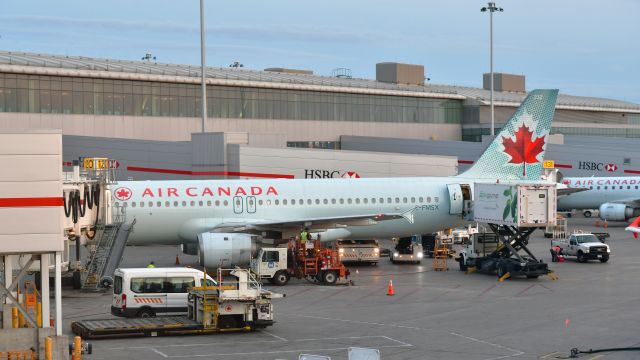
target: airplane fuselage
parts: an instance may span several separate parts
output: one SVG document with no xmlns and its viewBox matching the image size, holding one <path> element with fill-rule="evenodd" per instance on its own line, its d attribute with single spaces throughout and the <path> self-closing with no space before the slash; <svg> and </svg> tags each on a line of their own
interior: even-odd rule
<svg viewBox="0 0 640 360">
<path fill-rule="evenodd" d="M 628 199 L 638 198 L 640 194 L 640 177 L 591 177 L 589 178 L 565 178 L 565 184 L 571 188 L 587 188 L 588 190 L 572 194 L 559 198 L 557 207 L 559 211 L 568 211 L 574 209 L 597 209 L 603 204 L 609 202 Z"/>
<path fill-rule="evenodd" d="M 127 221 L 136 219 L 134 230 L 129 239 L 131 245 L 154 244 L 176 244 L 188 242 L 195 242 L 199 233 L 206 232 L 220 224 L 245 222 L 280 221 L 295 219 L 315 218 L 384 213 L 401 213 L 414 209 L 414 223 L 402 218 L 384 221 L 371 225 L 346 226 L 327 230 L 323 237 L 347 238 L 384 238 L 432 232 L 465 223 L 460 214 L 450 214 L 451 203 L 447 184 L 463 182 L 473 184 L 461 178 L 378 178 L 374 179 L 276 180 L 144 181 L 120 182 L 111 188 L 115 209 L 125 207 Z"/>
</svg>

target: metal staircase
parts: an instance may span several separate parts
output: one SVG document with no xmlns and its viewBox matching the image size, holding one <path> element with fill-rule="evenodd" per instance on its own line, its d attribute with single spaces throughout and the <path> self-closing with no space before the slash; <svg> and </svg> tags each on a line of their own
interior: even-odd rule
<svg viewBox="0 0 640 360">
<path fill-rule="evenodd" d="M 119 263 L 130 230 L 130 226 L 123 227 L 125 216 L 123 207 L 121 211 L 114 211 L 112 224 L 107 224 L 103 221 L 99 221 L 96 227 L 96 234 L 94 238 L 94 245 L 89 246 L 88 261 L 86 265 L 82 285 L 82 289 L 95 291 L 102 287 L 107 287 L 112 284 L 102 282 L 102 280 L 105 274 L 105 270 L 112 256 L 117 256 L 116 262 Z M 117 241 L 119 235 L 124 237 L 121 241 Z M 126 233 L 121 234 L 123 229 Z"/>
<path fill-rule="evenodd" d="M 104 268 L 113 248 L 113 244 L 121 224 L 120 222 L 107 225 L 103 224 L 98 225 L 96 229 L 96 237 L 98 237 L 96 243 L 90 251 L 89 253 L 84 280 L 82 286 L 82 290 L 97 290 L 99 286 L 99 281 L 103 273 Z"/>
</svg>

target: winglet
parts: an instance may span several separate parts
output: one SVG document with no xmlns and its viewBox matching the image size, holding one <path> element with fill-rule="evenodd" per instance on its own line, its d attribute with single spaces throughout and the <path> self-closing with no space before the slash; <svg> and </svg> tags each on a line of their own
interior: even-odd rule
<svg viewBox="0 0 640 360">
<path fill-rule="evenodd" d="M 402 217 L 406 219 L 409 223 L 413 224 L 415 220 L 414 221 L 414 216 L 415 208 L 410 210 L 409 210 L 401 214 Z"/>
<path fill-rule="evenodd" d="M 633 232 L 633 236 L 637 239 L 640 232 L 640 216 L 637 218 L 627 227 L 624 229 L 627 231 Z"/>
</svg>

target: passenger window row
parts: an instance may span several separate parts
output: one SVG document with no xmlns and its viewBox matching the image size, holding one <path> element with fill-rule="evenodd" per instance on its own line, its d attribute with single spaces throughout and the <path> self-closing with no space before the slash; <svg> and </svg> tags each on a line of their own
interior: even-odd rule
<svg viewBox="0 0 640 360">
<path fill-rule="evenodd" d="M 627 185 L 625 189 L 630 190 L 632 187 L 629 185 Z M 609 189 L 609 186 L 603 186 L 604 191 Z M 635 185 L 634 189 L 636 190 L 640 189 L 638 185 Z M 621 190 L 624 189 L 624 186 L 620 186 L 617 188 Z M 616 188 L 616 186 L 611 186 L 611 190 L 615 190 Z M 596 189 L 599 190 L 601 189 L 601 186 L 596 186 Z M 594 190 L 594 186 L 590 186 L 589 188 Z"/>
<path fill-rule="evenodd" d="M 426 202 L 427 203 L 439 203 L 439 197 L 417 197 L 399 197 L 375 198 L 357 198 L 307 199 L 292 199 L 258 200 L 257 204 L 261 206 L 266 204 L 268 206 L 274 205 L 277 206 L 281 205 L 285 206 L 290 205 L 292 206 L 297 205 L 301 206 L 308 205 L 326 205 L 330 204 L 334 205 L 338 204 L 343 205 L 345 204 L 350 205 L 354 204 L 358 205 L 363 204 L 405 204 L 409 203 L 413 204 Z M 174 201 L 172 202 L 168 201 L 131 202 L 130 206 L 134 208 L 138 207 L 142 208 L 147 207 L 151 208 L 156 207 L 203 207 L 205 206 L 210 207 L 214 205 L 218 207 L 222 206 L 226 207 L 230 204 L 228 200 L 218 200 L 212 201 L 210 200 L 205 202 L 203 201 Z M 250 206 L 254 205 L 254 199 L 247 199 Z M 235 204 L 241 207 L 241 200 L 237 199 Z M 123 202 L 122 207 L 128 207 L 129 203 Z M 116 202 L 114 206 L 121 207 L 120 202 Z"/>
</svg>

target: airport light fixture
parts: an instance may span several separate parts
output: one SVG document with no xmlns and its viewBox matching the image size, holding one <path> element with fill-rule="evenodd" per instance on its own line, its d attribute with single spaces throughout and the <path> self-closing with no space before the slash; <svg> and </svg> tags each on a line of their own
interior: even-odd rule
<svg viewBox="0 0 640 360">
<path fill-rule="evenodd" d="M 493 12 L 502 12 L 503 8 L 499 7 L 498 8 L 494 2 L 488 2 L 488 6 L 480 9 L 481 12 L 489 12 L 490 16 L 490 104 L 491 124 L 491 128 L 490 132 L 492 139 L 495 135 L 495 129 L 494 106 L 494 84 L 493 61 Z"/>
</svg>

